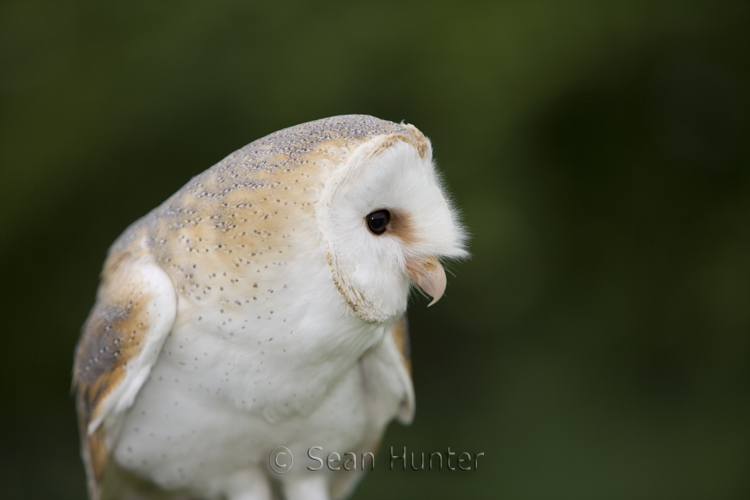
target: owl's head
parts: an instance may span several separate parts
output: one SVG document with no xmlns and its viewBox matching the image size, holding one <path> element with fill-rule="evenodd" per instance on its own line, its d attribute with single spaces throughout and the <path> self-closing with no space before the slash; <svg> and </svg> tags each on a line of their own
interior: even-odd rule
<svg viewBox="0 0 750 500">
<path fill-rule="evenodd" d="M 446 276 L 440 260 L 465 257 L 468 253 L 462 248 L 467 235 L 460 223 L 457 212 L 446 196 L 434 164 L 429 141 L 413 126 L 403 125 L 404 134 L 385 134 L 372 136 L 359 145 L 334 168 L 321 197 L 318 215 L 327 243 L 328 259 L 336 286 L 354 312 L 367 322 L 379 322 L 405 312 L 411 286 L 416 285 L 436 301 L 442 296 L 446 285 Z"/>
</svg>

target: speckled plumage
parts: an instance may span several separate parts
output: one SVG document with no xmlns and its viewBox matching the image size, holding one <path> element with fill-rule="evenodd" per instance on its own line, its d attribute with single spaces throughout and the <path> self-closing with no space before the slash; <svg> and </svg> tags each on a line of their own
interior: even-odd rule
<svg viewBox="0 0 750 500">
<path fill-rule="evenodd" d="M 266 461 L 270 450 L 282 444 L 304 455 L 305 446 L 324 446 L 334 451 L 373 449 L 387 423 L 396 415 L 408 423 L 414 411 L 407 350 L 408 339 L 402 318 L 411 279 L 427 290 L 435 274 L 426 259 L 462 256 L 462 232 L 433 175 L 430 144 L 416 128 L 360 115 L 349 115 L 310 122 L 271 134 L 237 151 L 193 179 L 159 207 L 129 227 L 110 249 L 95 306 L 87 320 L 76 354 L 74 375 L 83 446 L 92 499 L 125 491 L 151 499 L 142 483 L 205 498 L 269 498 Z M 281 477 L 287 498 L 337 498 L 346 495 L 357 481 L 355 476 L 295 473 Z M 367 233 L 362 211 L 390 207 L 394 215 L 386 238 Z M 436 236 L 416 204 L 422 191 L 449 234 Z M 403 196 L 403 206 L 381 207 L 377 182 L 394 182 L 394 174 L 400 184 L 382 187 L 394 205 Z M 319 492 L 300 496 L 299 490 Z"/>
</svg>

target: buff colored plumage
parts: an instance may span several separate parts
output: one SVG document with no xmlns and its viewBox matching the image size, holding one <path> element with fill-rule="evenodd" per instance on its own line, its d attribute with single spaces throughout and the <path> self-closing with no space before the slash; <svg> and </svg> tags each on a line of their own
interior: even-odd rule
<svg viewBox="0 0 750 500">
<path fill-rule="evenodd" d="M 74 374 L 83 451 L 91 498 L 157 498 L 181 495 L 200 498 L 271 499 L 270 477 L 280 481 L 286 498 L 344 498 L 356 484 L 360 474 L 295 470 L 278 477 L 268 470 L 268 453 L 281 444 L 302 458 L 311 445 L 333 450 L 374 450 L 389 420 L 411 421 L 414 409 L 404 314 L 410 285 L 416 284 L 438 299 L 446 284 L 438 258 L 463 256 L 463 232 L 435 177 L 429 141 L 415 128 L 356 114 L 320 120 L 279 131 L 240 149 L 189 182 L 162 205 L 128 228 L 110 249 L 97 298 L 76 351 Z M 378 209 L 389 211 L 388 229 L 380 235 L 368 229 L 367 215 Z"/>
</svg>

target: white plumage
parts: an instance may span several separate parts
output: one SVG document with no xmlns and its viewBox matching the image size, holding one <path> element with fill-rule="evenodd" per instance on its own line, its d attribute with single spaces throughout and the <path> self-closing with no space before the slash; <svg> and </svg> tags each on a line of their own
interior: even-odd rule
<svg viewBox="0 0 750 500">
<path fill-rule="evenodd" d="M 279 480 L 286 499 L 337 499 L 348 495 L 361 475 L 353 472 L 309 471 L 301 464 L 282 476 L 269 471 L 269 453 L 278 446 L 287 446 L 300 462 L 315 445 L 329 451 L 375 451 L 387 423 L 395 417 L 408 424 L 415 412 L 404 314 L 412 282 L 437 299 L 445 288 L 445 276 L 437 258 L 464 256 L 463 232 L 438 183 L 428 142 L 416 128 L 354 114 L 311 122 L 272 134 L 239 150 L 194 179 L 161 206 L 129 228 L 111 248 L 98 295 L 77 350 L 75 376 L 84 455 L 92 497 L 143 498 L 182 494 L 197 498 L 268 499 L 273 495 L 269 480 Z"/>
</svg>

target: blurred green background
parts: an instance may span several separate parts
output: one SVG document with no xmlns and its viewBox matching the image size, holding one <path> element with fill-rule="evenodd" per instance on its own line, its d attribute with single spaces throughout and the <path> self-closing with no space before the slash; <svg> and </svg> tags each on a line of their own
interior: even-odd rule
<svg viewBox="0 0 750 500">
<path fill-rule="evenodd" d="M 432 139 L 436 158 L 472 235 L 470 261 L 455 264 L 445 299 L 427 311 L 425 299 L 415 298 L 410 309 L 417 416 L 412 427 L 391 426 L 382 446 L 418 452 L 446 450 L 484 452 L 478 472 L 387 472 L 387 455 L 360 486 L 353 498 L 672 499 L 750 499 L 750 5 L 745 1 L 658 1 L 346 2 L 239 1 L 123 2 L 6 0 L 0 4 L 0 248 L 3 266 L 2 293 L 0 498 L 84 499 L 85 485 L 69 388 L 73 347 L 93 299 L 106 248 L 127 225 L 163 201 L 189 179 L 244 144 L 283 127 L 332 115 L 357 112 L 414 124 Z"/>
</svg>

